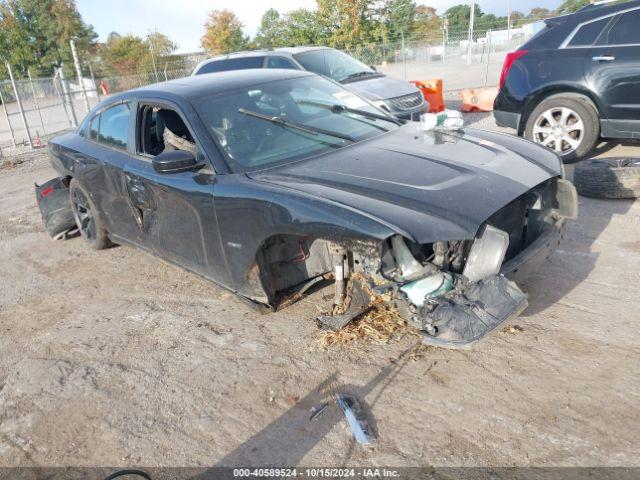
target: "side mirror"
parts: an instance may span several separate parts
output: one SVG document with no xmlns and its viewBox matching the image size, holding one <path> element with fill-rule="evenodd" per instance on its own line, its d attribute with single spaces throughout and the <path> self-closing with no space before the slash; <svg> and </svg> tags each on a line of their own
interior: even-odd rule
<svg viewBox="0 0 640 480">
<path fill-rule="evenodd" d="M 159 173 L 167 174 L 198 170 L 204 166 L 198 163 L 192 153 L 184 150 L 176 150 L 164 152 L 154 157 L 152 163 L 155 171 Z"/>
<path fill-rule="evenodd" d="M 373 71 L 377 72 L 377 67 L 376 69 L 375 65 L 370 65 L 370 67 Z"/>
</svg>

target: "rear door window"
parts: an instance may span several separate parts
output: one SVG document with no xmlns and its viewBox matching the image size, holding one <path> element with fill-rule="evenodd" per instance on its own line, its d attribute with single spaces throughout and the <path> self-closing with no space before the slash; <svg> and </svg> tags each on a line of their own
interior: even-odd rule
<svg viewBox="0 0 640 480">
<path fill-rule="evenodd" d="M 606 26 L 611 21 L 611 17 L 606 18 L 582 25 L 572 38 L 568 44 L 569 47 L 587 47 L 594 44 Z"/>
<path fill-rule="evenodd" d="M 274 56 L 268 56 L 267 59 L 267 68 L 286 69 L 297 69 L 296 65 L 292 62 L 284 57 Z"/>
<path fill-rule="evenodd" d="M 198 74 L 202 74 L 233 70 L 252 69 L 258 69 L 263 67 L 265 56 L 256 56 L 254 57 L 248 57 L 234 58 L 214 61 L 203 65 L 197 73 Z"/>
<path fill-rule="evenodd" d="M 606 44 L 611 46 L 620 45 L 640 45 L 640 9 L 622 14 L 618 20 L 610 29 L 607 35 L 607 40 Z"/>
<path fill-rule="evenodd" d="M 128 103 L 123 103 L 110 108 L 102 112 L 100 116 L 100 121 L 98 133 L 98 142 L 108 146 L 124 150 L 127 150 L 128 136 L 130 120 L 130 107 Z"/>
</svg>

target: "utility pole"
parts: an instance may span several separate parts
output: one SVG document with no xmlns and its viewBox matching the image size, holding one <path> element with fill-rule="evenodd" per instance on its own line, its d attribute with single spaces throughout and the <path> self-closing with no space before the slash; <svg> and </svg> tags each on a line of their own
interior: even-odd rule
<svg viewBox="0 0 640 480">
<path fill-rule="evenodd" d="M 91 110 L 82 75 L 81 68 L 75 44 L 75 42 L 72 38 L 70 41 L 71 49 L 78 80 L 82 93 L 87 113 Z"/>
<path fill-rule="evenodd" d="M 449 38 L 448 37 L 448 23 L 449 25 L 448 19 L 446 15 L 443 15 L 442 23 L 443 39 L 442 61 L 445 62 L 446 49 L 447 47 Z"/>
<path fill-rule="evenodd" d="M 469 32 L 468 36 L 467 59 L 467 64 L 471 64 L 471 57 L 473 38 L 474 29 L 475 13 L 475 0 L 471 0 L 470 17 Z"/>
<path fill-rule="evenodd" d="M 405 48 L 405 44 L 404 33 L 405 32 L 401 31 L 401 46 L 402 52 L 403 72 L 403 77 L 405 81 L 407 77 L 406 72 L 406 61 L 405 54 L 406 56 Z"/>
<path fill-rule="evenodd" d="M 507 17 L 507 22 L 508 38 L 508 43 L 510 43 L 511 39 L 511 17 L 510 0 L 507 0 L 507 8 L 508 12 Z"/>
</svg>

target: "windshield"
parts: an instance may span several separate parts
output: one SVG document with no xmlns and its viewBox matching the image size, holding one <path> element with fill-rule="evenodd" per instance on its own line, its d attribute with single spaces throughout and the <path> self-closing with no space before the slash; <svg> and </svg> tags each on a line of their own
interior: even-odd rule
<svg viewBox="0 0 640 480">
<path fill-rule="evenodd" d="M 294 55 L 294 57 L 306 70 L 326 76 L 336 81 L 340 81 L 359 73 L 370 74 L 377 74 L 374 70 L 349 55 L 338 50 L 330 49 L 322 49 L 320 50 L 314 50 Z"/>
<path fill-rule="evenodd" d="M 314 75 L 298 78 L 267 83 L 199 99 L 196 108 L 204 123 L 225 153 L 233 171 L 250 171 L 319 154 L 379 135 L 391 129 L 398 128 L 397 121 L 358 96 L 330 81 Z M 327 105 L 338 106 L 329 109 Z"/>
</svg>

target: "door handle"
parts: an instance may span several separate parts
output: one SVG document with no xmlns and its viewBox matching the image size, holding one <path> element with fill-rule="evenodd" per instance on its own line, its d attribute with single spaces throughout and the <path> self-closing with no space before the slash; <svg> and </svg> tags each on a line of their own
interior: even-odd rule
<svg viewBox="0 0 640 480">
<path fill-rule="evenodd" d="M 615 60 L 615 57 L 613 56 L 608 56 L 604 55 L 606 56 L 596 56 L 592 57 L 592 60 L 595 61 L 604 61 L 609 62 Z"/>
</svg>

